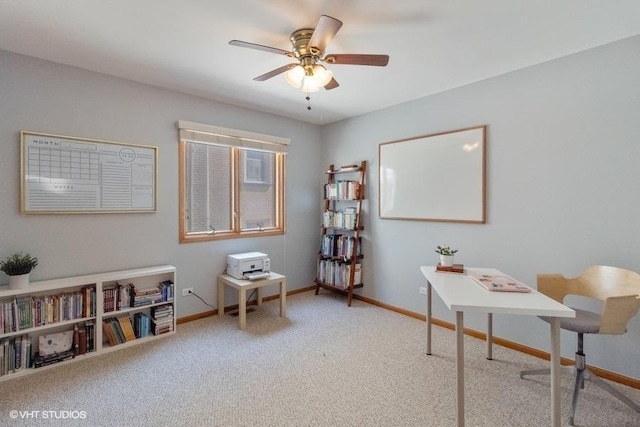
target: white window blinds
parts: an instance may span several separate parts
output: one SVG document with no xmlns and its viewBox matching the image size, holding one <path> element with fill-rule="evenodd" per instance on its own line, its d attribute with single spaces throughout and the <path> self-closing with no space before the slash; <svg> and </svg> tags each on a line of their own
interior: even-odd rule
<svg viewBox="0 0 640 427">
<path fill-rule="evenodd" d="M 221 127 L 185 121 L 178 121 L 177 125 L 179 132 L 179 139 L 182 141 L 187 141 L 232 147 L 276 153 L 286 154 L 290 143 L 290 139 L 286 138 Z"/>
</svg>

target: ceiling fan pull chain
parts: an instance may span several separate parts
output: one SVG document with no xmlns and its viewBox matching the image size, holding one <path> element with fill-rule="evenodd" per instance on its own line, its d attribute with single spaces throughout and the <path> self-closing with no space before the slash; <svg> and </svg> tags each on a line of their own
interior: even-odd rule
<svg viewBox="0 0 640 427">
<path fill-rule="evenodd" d="M 307 94 L 305 98 L 307 100 L 308 104 L 307 108 L 310 112 L 311 108 L 310 101 L 310 94 L 308 91 Z"/>
</svg>

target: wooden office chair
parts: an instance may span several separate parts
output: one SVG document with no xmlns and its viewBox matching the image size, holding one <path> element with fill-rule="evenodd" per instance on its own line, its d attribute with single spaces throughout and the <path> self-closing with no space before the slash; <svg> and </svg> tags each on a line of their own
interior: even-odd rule
<svg viewBox="0 0 640 427">
<path fill-rule="evenodd" d="M 561 318 L 560 327 L 577 333 L 577 351 L 575 355 L 575 366 L 563 367 L 574 372 L 576 377 L 571 407 L 569 424 L 573 426 L 579 389 L 584 388 L 585 379 L 589 380 L 617 398 L 640 414 L 640 406 L 594 374 L 587 368 L 585 355 L 583 351 L 583 334 L 625 334 L 629 320 L 638 313 L 640 306 L 640 274 L 620 268 L 604 266 L 591 266 L 577 277 L 568 279 L 559 274 L 537 274 L 537 290 L 563 304 L 567 295 L 578 295 L 601 301 L 604 304 L 600 313 L 575 308 L 576 318 Z M 526 375 L 550 374 L 550 369 L 521 371 L 521 379 Z M 548 322 L 548 318 L 540 318 Z"/>
</svg>

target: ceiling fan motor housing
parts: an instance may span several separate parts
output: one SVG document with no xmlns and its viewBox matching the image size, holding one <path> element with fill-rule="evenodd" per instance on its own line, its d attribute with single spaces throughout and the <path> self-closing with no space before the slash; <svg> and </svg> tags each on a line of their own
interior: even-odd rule
<svg viewBox="0 0 640 427">
<path fill-rule="evenodd" d="M 315 48 L 308 45 L 315 29 L 310 29 L 301 29 L 297 30 L 291 34 L 290 39 L 292 43 L 293 47 L 293 51 L 295 55 L 298 59 L 302 60 L 307 57 L 316 57 L 313 59 L 317 60 L 321 56 L 322 52 Z"/>
</svg>

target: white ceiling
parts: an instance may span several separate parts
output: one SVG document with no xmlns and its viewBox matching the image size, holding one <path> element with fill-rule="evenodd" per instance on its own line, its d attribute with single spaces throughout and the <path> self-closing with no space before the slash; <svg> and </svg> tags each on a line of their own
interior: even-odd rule
<svg viewBox="0 0 640 427">
<path fill-rule="evenodd" d="M 329 123 L 436 93 L 617 40 L 640 34 L 640 0 L 397 0 L 393 1 L 347 0 L 0 0 L 0 49 L 11 51 L 241 106 L 274 113 L 317 124 Z M 289 34 L 298 28 L 313 28 L 322 13 L 339 19 L 345 24 L 326 49 L 326 53 L 389 54 L 390 60 L 388 67 L 329 65 L 341 87 L 311 94 L 312 111 L 308 111 L 304 93 L 289 86 L 281 75 L 264 82 L 255 82 L 252 78 L 291 62 L 286 56 L 227 45 L 234 39 L 290 50 Z"/>
</svg>

